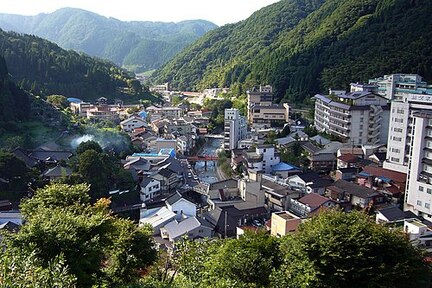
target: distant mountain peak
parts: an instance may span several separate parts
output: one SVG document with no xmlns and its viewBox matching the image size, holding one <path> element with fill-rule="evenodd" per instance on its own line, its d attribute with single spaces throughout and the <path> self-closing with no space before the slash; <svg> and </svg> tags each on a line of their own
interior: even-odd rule
<svg viewBox="0 0 432 288">
<path fill-rule="evenodd" d="M 51 13 L 44 13 L 33 16 L 25 16 L 6 14 L 0 14 L 0 28 L 5 30 L 36 35 L 56 43 L 63 48 L 76 50 L 94 56 L 112 61 L 118 65 L 137 69 L 138 72 L 158 68 L 189 44 L 217 26 L 209 21 L 201 20 L 189 20 L 173 23 L 142 21 L 122 21 L 111 17 L 107 17 L 79 8 L 64 7 Z"/>
</svg>

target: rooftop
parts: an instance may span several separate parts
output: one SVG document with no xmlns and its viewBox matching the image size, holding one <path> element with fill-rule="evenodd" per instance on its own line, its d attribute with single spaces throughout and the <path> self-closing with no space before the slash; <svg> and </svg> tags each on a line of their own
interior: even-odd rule
<svg viewBox="0 0 432 288">
<path fill-rule="evenodd" d="M 312 193 L 308 194 L 298 200 L 301 203 L 307 205 L 312 208 L 320 207 L 321 206 L 325 203 L 329 201 L 331 201 L 331 199 L 325 197 L 315 193 Z"/>
</svg>

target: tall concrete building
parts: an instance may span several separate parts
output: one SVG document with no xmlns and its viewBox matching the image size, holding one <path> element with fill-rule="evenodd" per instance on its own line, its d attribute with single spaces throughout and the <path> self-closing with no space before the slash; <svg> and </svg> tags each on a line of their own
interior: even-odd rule
<svg viewBox="0 0 432 288">
<path fill-rule="evenodd" d="M 266 86 L 260 86 L 259 90 L 255 89 L 251 91 L 247 91 L 247 96 L 248 122 L 255 128 L 261 129 L 262 128 L 266 129 L 275 126 L 282 126 L 289 121 L 289 107 L 287 103 L 282 104 L 284 105 L 273 104 L 273 100 L 272 87 L 268 85 Z"/>
<path fill-rule="evenodd" d="M 238 142 L 246 137 L 247 129 L 247 125 L 246 118 L 240 115 L 239 109 L 231 108 L 233 109 L 225 109 L 224 118 L 224 150 L 230 150 L 238 148 Z"/>
<path fill-rule="evenodd" d="M 369 80 L 368 88 L 372 91 L 392 100 L 389 119 L 388 143 L 386 160 L 383 164 L 384 168 L 404 173 L 408 172 L 408 163 L 412 145 L 412 131 L 413 113 L 420 111 L 432 111 L 432 86 L 423 81 L 421 76 L 414 74 L 393 74 L 378 78 Z"/>
<path fill-rule="evenodd" d="M 430 88 L 425 81 L 422 80 L 422 77 L 416 74 L 392 74 L 390 75 L 385 75 L 381 77 L 369 80 L 369 84 L 365 84 L 371 87 L 372 91 L 381 95 L 385 97 L 390 100 L 402 101 L 404 96 L 411 94 L 427 94 L 427 92 Z"/>
<path fill-rule="evenodd" d="M 389 109 L 388 100 L 384 97 L 368 91 L 359 91 L 347 93 L 344 91 L 338 91 L 330 90 L 330 95 L 323 95 L 319 94 L 315 95 L 315 113 L 314 124 L 317 130 L 321 132 L 326 132 L 336 136 L 353 145 L 372 144 L 386 143 L 387 139 Z"/>
<path fill-rule="evenodd" d="M 412 138 L 410 136 L 411 147 L 415 147 L 415 149 L 411 149 L 408 158 L 407 188 L 405 196 L 405 210 L 410 210 L 416 214 L 424 217 L 431 222 L 432 218 L 432 212 L 431 208 L 432 200 L 432 111 L 419 111 L 411 113 L 412 125 L 410 126 Z"/>
</svg>

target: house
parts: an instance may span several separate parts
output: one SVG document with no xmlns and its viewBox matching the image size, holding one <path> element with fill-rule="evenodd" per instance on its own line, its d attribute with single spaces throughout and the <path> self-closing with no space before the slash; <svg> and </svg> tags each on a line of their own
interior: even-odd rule
<svg viewBox="0 0 432 288">
<path fill-rule="evenodd" d="M 314 193 L 310 193 L 297 200 L 292 198 L 289 210 L 293 212 L 296 215 L 300 217 L 305 218 L 312 216 L 319 212 L 321 209 L 332 208 L 336 206 L 336 203 L 332 200 L 326 197 Z"/>
<path fill-rule="evenodd" d="M 373 189 L 358 185 L 354 183 L 343 180 L 338 180 L 328 187 L 326 192 L 331 198 L 349 210 L 354 206 L 364 209 L 373 205 L 383 203 L 385 199 L 383 195 L 379 192 Z M 346 204 L 349 203 L 348 206 L 342 204 Z"/>
<path fill-rule="evenodd" d="M 404 193 L 406 185 L 407 178 L 407 174 L 387 169 L 380 167 L 375 167 L 368 165 L 370 166 L 363 167 L 362 176 L 369 176 L 362 181 L 359 177 L 358 182 L 360 185 L 364 185 L 368 187 L 377 187 L 381 185 L 387 186 L 384 182 L 394 185 L 397 189 L 399 194 Z"/>
<path fill-rule="evenodd" d="M 261 181 L 261 186 L 265 196 L 266 202 L 267 207 L 272 211 L 282 211 L 287 210 L 291 199 L 296 199 L 300 196 L 298 191 L 295 191 L 289 188 L 287 184 L 283 185 L 264 175 Z"/>
<path fill-rule="evenodd" d="M 179 220 L 188 218 L 196 216 L 196 205 L 190 201 L 184 198 L 180 193 L 176 192 L 164 200 L 158 203 L 152 208 L 154 204 L 151 201 L 145 204 L 141 210 L 140 215 L 139 225 L 142 226 L 147 224 L 153 226 L 153 235 L 156 235 L 160 234 L 160 229 L 170 222 L 174 220 L 174 219 Z"/>
<path fill-rule="evenodd" d="M 50 164 L 57 163 L 60 161 L 68 161 L 73 154 L 69 151 L 53 151 L 41 149 L 39 149 L 32 151 L 28 156 L 38 161 L 46 164 Z"/>
<path fill-rule="evenodd" d="M 185 219 L 179 220 L 174 220 L 165 225 L 161 230 L 161 234 L 162 238 L 169 239 L 169 241 L 174 242 L 181 240 L 185 235 L 190 239 L 205 238 L 209 238 L 213 237 L 213 229 L 210 223 L 203 219 L 194 216 Z"/>
<path fill-rule="evenodd" d="M 191 201 L 190 201 L 185 198 L 178 192 L 177 192 L 165 200 L 166 206 L 170 211 L 172 211 L 178 215 L 184 215 L 188 217 L 191 217 L 196 216 L 196 204 Z"/>
<path fill-rule="evenodd" d="M 214 228 L 216 233 L 224 237 L 230 237 L 236 235 L 236 228 L 245 224 L 253 219 L 267 216 L 267 210 L 263 207 L 259 207 L 243 209 L 239 209 L 232 205 L 226 206 L 219 206 L 212 210 L 204 213 L 204 219 L 208 221 Z"/>
<path fill-rule="evenodd" d="M 367 158 L 372 161 L 372 162 L 376 164 L 380 167 L 382 167 L 384 162 L 386 159 L 386 152 L 376 152 L 374 153 Z"/>
<path fill-rule="evenodd" d="M 403 223 L 403 231 L 406 235 L 411 244 L 425 250 L 430 253 L 432 250 L 432 231 L 428 226 L 417 219 L 405 219 Z"/>
<path fill-rule="evenodd" d="M 50 181 L 54 181 L 63 177 L 68 177 L 72 174 L 72 170 L 71 169 L 67 167 L 63 167 L 59 165 L 56 166 L 56 167 L 48 169 L 42 174 L 44 178 L 48 179 Z"/>
<path fill-rule="evenodd" d="M 21 226 L 23 223 L 23 219 L 21 214 L 19 211 L 11 210 L 9 211 L 4 211 L 0 212 L 0 224 L 5 224 L 3 223 L 11 222 Z"/>
<path fill-rule="evenodd" d="M 359 168 L 351 167 L 349 168 L 341 168 L 337 169 L 335 175 L 335 179 L 338 180 L 343 179 L 341 180 L 351 181 L 355 180 L 358 172 L 359 172 Z"/>
<path fill-rule="evenodd" d="M 159 181 L 161 189 L 161 193 L 170 192 L 180 184 L 180 180 L 176 173 L 171 170 L 172 169 L 163 168 L 159 170 L 154 174 L 150 176 L 152 177 L 152 178 Z"/>
<path fill-rule="evenodd" d="M 28 152 L 20 148 L 17 148 L 12 151 L 12 152 L 17 158 L 24 162 L 27 168 L 31 168 L 35 167 L 38 163 L 39 162 L 35 159 L 29 156 L 28 157 L 29 153 Z"/>
<path fill-rule="evenodd" d="M 282 178 L 287 178 L 292 175 L 301 173 L 302 171 L 302 169 L 293 165 L 283 162 L 279 162 L 278 164 L 272 166 L 272 174 L 276 175 Z"/>
<path fill-rule="evenodd" d="M 255 149 L 244 151 L 243 155 L 246 161 L 247 167 L 251 169 L 256 169 L 254 170 L 262 171 L 266 174 L 270 174 L 272 172 L 273 166 L 280 162 L 280 158 L 278 153 L 276 153 L 274 145 L 268 144 L 264 144 L 262 145 L 258 145 Z"/>
<path fill-rule="evenodd" d="M 288 135 L 288 137 L 290 137 L 296 140 L 297 141 L 308 141 L 309 139 L 309 138 L 308 134 L 307 134 L 301 130 L 297 130 Z"/>
<path fill-rule="evenodd" d="M 309 139 L 312 143 L 317 145 L 320 146 L 324 146 L 330 143 L 331 141 L 328 139 L 320 135 L 315 135 L 317 136 L 312 137 Z"/>
<path fill-rule="evenodd" d="M 310 193 L 312 194 L 308 194 L 297 200 L 292 198 L 289 210 L 293 212 L 296 215 L 300 217 L 305 218 L 312 216 L 317 213 L 323 208 L 332 208 L 336 206 L 336 203 L 332 200 L 328 198 L 314 193 Z"/>
<path fill-rule="evenodd" d="M 205 186 L 204 189 L 200 190 L 201 189 L 196 190 L 197 192 L 207 196 L 208 199 L 220 199 L 222 200 L 234 198 L 238 196 L 239 194 L 238 181 L 234 179 L 226 179 L 224 180 L 218 181 L 207 185 L 203 184 Z"/>
<path fill-rule="evenodd" d="M 405 212 L 404 212 L 396 206 L 390 206 L 378 210 L 376 211 L 376 215 L 375 220 L 376 218 L 376 223 L 389 223 L 411 218 L 416 218 L 415 214 L 409 211 Z"/>
<path fill-rule="evenodd" d="M 157 235 L 160 233 L 160 229 L 166 225 L 168 223 L 174 220 L 177 216 L 177 214 L 170 210 L 166 207 L 161 207 L 161 208 L 148 212 L 147 214 L 141 215 L 141 219 L 139 221 L 139 226 L 149 225 L 152 226 L 153 230 L 153 235 Z"/>
<path fill-rule="evenodd" d="M 337 168 L 345 168 L 356 167 L 357 162 L 359 161 L 359 157 L 358 156 L 353 154 L 348 153 L 346 154 L 341 154 L 341 155 L 337 157 Z"/>
<path fill-rule="evenodd" d="M 304 173 L 295 175 L 288 177 L 287 182 L 291 189 L 302 192 L 303 194 L 307 193 L 311 193 L 312 191 L 309 187 L 315 180 L 320 179 L 320 175 L 315 172 L 306 172 L 308 173 Z"/>
<path fill-rule="evenodd" d="M 288 211 L 280 211 L 282 212 L 278 212 L 272 213 L 271 218 L 271 235 L 279 237 L 281 237 L 291 233 L 295 233 L 298 229 L 299 225 L 301 224 L 302 220 L 301 218 Z"/>
<path fill-rule="evenodd" d="M 149 200 L 155 197 L 160 192 L 161 188 L 160 181 L 150 177 L 146 177 L 141 181 L 140 186 L 140 196 L 141 202 L 144 202 Z"/>
<path fill-rule="evenodd" d="M 133 131 L 138 128 L 147 127 L 147 122 L 140 117 L 136 116 L 133 116 L 129 118 L 120 122 L 120 124 L 121 128 L 124 132 L 129 133 Z"/>
</svg>

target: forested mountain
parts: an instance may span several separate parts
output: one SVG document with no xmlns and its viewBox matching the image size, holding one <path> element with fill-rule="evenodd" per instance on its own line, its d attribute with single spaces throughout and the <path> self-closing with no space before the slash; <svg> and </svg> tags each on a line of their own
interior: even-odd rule
<svg viewBox="0 0 432 288">
<path fill-rule="evenodd" d="M 138 72 L 158 68 L 189 44 L 203 35 L 208 31 L 217 27 L 214 23 L 202 20 L 194 20 L 172 23 L 141 21 L 124 22 L 113 18 L 107 18 L 88 11 L 72 8 L 63 8 L 49 14 L 41 14 L 34 16 L 25 16 L 6 14 L 0 14 L 0 27 L 4 30 L 36 35 L 54 42 L 66 49 L 71 49 L 109 60 L 118 65 L 134 69 Z"/>
<path fill-rule="evenodd" d="M 9 78 L 7 66 L 4 58 L 0 56 L 0 133 L 4 132 L 4 130 L 8 130 L 8 123 L 28 119 L 30 112 L 30 105 L 29 98 L 27 93 L 16 86 Z"/>
<path fill-rule="evenodd" d="M 76 97 L 88 100 L 103 96 L 118 96 L 119 92 L 119 87 L 127 87 L 136 81 L 132 78 L 124 71 L 111 63 L 93 58 L 70 50 L 68 51 L 61 48 L 55 44 L 41 38 L 35 36 L 13 33 L 14 32 L 6 33 L 0 29 L 0 55 L 4 56 L 12 80 L 25 90 L 30 91 L 38 95 L 60 94 L 70 97 Z"/>
<path fill-rule="evenodd" d="M 158 82 L 171 82 L 174 87 L 181 89 L 199 89 L 217 86 L 231 86 L 235 92 L 259 84 L 270 84 L 274 86 L 277 99 L 281 99 L 299 102 L 311 95 L 330 87 L 337 88 L 345 88 L 351 81 L 363 81 L 380 75 L 399 72 L 420 74 L 428 80 L 432 79 L 432 0 L 283 0 L 256 12 L 248 19 L 235 24 L 223 26 L 210 32 L 190 46 L 154 74 L 154 80 Z"/>
</svg>

